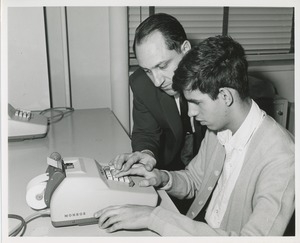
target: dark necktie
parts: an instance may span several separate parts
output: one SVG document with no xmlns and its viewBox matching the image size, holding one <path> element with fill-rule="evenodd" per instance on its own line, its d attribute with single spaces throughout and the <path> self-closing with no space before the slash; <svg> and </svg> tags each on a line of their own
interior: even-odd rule
<svg viewBox="0 0 300 243">
<path fill-rule="evenodd" d="M 186 100 L 183 95 L 181 95 L 179 100 L 180 100 L 181 119 L 182 121 L 184 134 L 193 133 L 191 125 L 191 121 L 189 116 L 188 115 L 188 104 Z"/>
</svg>

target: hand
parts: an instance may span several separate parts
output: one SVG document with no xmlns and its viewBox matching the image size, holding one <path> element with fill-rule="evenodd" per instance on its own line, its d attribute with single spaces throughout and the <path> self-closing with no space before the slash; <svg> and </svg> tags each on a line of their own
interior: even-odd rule
<svg viewBox="0 0 300 243">
<path fill-rule="evenodd" d="M 124 171 L 128 171 L 128 169 L 132 167 L 133 164 L 138 163 L 144 164 L 147 171 L 152 171 L 156 164 L 156 159 L 154 158 L 150 155 L 145 153 L 139 152 L 135 152 L 133 153 L 125 153 L 117 156 L 112 160 L 109 163 L 109 165 L 114 165 L 114 166 L 117 170 Z"/>
<path fill-rule="evenodd" d="M 148 229 L 148 223 L 151 212 L 154 210 L 154 207 L 147 206 L 131 205 L 125 205 L 123 206 L 111 206 L 101 210 L 95 213 L 94 217 L 99 219 L 98 224 L 100 228 L 105 229 L 108 233 L 114 232 L 118 230 L 125 229 Z"/>
<path fill-rule="evenodd" d="M 136 175 L 144 177 L 139 183 L 139 186 L 145 186 L 143 187 L 151 186 L 158 187 L 166 185 L 169 180 L 169 176 L 166 173 L 155 168 L 151 171 L 146 170 L 145 166 L 142 164 L 135 164 L 130 169 L 126 171 L 116 172 L 113 176 L 120 177 L 121 177 L 129 175 Z"/>
</svg>

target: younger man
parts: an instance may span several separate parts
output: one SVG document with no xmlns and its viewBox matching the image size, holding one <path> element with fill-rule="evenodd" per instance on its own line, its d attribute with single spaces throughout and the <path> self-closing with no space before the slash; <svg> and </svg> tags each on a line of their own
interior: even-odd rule
<svg viewBox="0 0 300 243">
<path fill-rule="evenodd" d="M 186 216 L 169 211 L 159 206 L 154 208 L 146 206 L 129 205 L 108 207 L 96 213 L 94 217 L 99 217 L 99 226 L 111 232 L 121 229 L 136 229 L 147 228 L 154 231 L 163 236 L 188 235 L 206 236 L 210 235 L 229 236 L 241 235 L 246 236 L 268 236 L 283 235 L 295 208 L 294 202 L 295 196 L 294 167 L 294 139 L 291 134 L 263 111 L 258 106 L 249 96 L 248 89 L 247 63 L 242 46 L 229 37 L 217 36 L 205 40 L 186 54 L 178 66 L 173 79 L 173 89 L 183 93 L 189 104 L 189 116 L 193 117 L 208 128 L 198 154 L 187 166 L 184 170 L 169 172 L 155 169 L 149 173 L 142 164 L 138 167 L 132 167 L 128 172 L 120 172 L 119 176 L 134 174 L 145 176 L 140 186 L 153 186 L 167 190 L 168 194 L 182 199 L 196 197 Z M 206 210 L 204 222 L 199 222 L 197 216 L 203 208 L 211 194 L 213 194 Z"/>
</svg>

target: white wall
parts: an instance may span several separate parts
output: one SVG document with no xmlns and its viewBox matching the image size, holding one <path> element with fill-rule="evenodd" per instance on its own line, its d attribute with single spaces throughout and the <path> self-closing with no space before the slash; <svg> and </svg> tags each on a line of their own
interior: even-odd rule
<svg viewBox="0 0 300 243">
<path fill-rule="evenodd" d="M 50 59 L 52 98 L 54 106 L 66 106 L 71 99 L 72 106 L 76 109 L 99 108 L 108 107 L 113 111 L 127 132 L 129 132 L 129 98 L 128 75 L 127 13 L 127 7 L 47 7 L 47 19 Z M 69 86 L 70 86 L 70 97 L 68 97 Z"/>
<path fill-rule="evenodd" d="M 111 93 L 110 78 L 109 27 L 109 22 L 108 7 L 84 7 L 80 8 L 76 7 L 68 7 L 67 10 L 68 32 L 70 59 L 70 72 L 72 96 L 73 105 L 75 109 L 107 107 L 111 108 Z"/>
<path fill-rule="evenodd" d="M 60 107 L 70 106 L 70 95 L 66 95 L 69 93 L 69 73 L 68 66 L 67 47 L 67 43 L 65 31 L 66 26 L 64 21 L 65 17 L 65 12 L 63 7 L 46 7 L 47 30 L 48 40 L 50 70 L 51 76 L 51 83 L 52 105 L 55 107 L 62 106 Z"/>
<path fill-rule="evenodd" d="M 45 33 L 43 17 L 43 7 L 25 8 L 10 7 L 8 10 L 8 66 L 8 102 L 17 108 L 21 108 L 33 110 L 37 110 L 44 109 L 49 107 L 49 92 L 48 75 L 46 49 Z"/>
<path fill-rule="evenodd" d="M 61 106 L 69 104 L 70 102 L 75 109 L 100 108 L 106 107 L 111 108 L 110 64 L 109 41 L 109 22 L 108 7 L 47 7 L 47 19 L 49 46 L 52 93 L 52 98 L 54 106 Z M 69 94 L 69 85 L 70 86 L 71 103 Z"/>
<path fill-rule="evenodd" d="M 128 52 L 129 54 L 128 45 L 128 35 L 127 12 L 127 7 L 109 7 L 110 25 L 110 63 L 111 89 L 112 93 L 111 94 L 112 110 L 120 122 L 127 133 L 130 134 L 131 131 L 130 126 L 130 108 L 129 95 L 129 63 Z"/>
</svg>

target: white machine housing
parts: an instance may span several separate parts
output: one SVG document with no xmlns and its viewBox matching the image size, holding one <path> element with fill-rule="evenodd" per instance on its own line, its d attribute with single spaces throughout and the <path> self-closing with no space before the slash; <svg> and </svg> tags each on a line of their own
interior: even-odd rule
<svg viewBox="0 0 300 243">
<path fill-rule="evenodd" d="M 38 138 L 42 138 L 46 136 L 49 128 L 47 118 L 42 115 L 38 114 L 34 114 L 33 112 L 19 109 L 15 109 L 12 105 L 8 104 L 8 141 L 17 141 L 21 140 Z"/>
<path fill-rule="evenodd" d="M 131 187 L 126 183 L 107 179 L 101 165 L 93 159 L 85 158 L 79 158 L 64 158 L 65 170 L 66 176 L 52 194 L 50 203 L 51 219 L 52 223 L 55 227 L 77 225 L 93 224 L 98 222 L 98 219 L 94 218 L 95 212 L 112 205 L 121 205 L 130 204 L 141 205 L 156 206 L 158 201 L 158 195 L 153 187 L 140 187 L 138 184 L 141 179 L 140 177 L 131 177 L 135 184 Z"/>
</svg>

